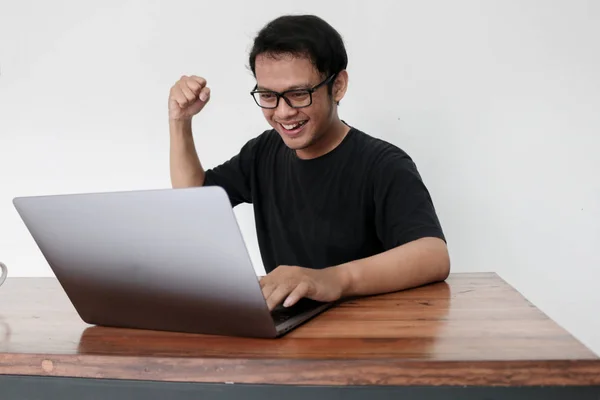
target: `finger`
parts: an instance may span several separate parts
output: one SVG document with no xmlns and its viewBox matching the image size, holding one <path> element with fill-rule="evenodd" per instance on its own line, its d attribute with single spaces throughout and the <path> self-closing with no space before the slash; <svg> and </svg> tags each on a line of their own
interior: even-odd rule
<svg viewBox="0 0 600 400">
<path fill-rule="evenodd" d="M 197 82 L 201 87 L 202 87 L 206 86 L 207 82 L 204 78 L 193 75 L 189 77 L 189 80 Z"/>
<path fill-rule="evenodd" d="M 278 268 L 265 275 L 261 276 L 260 275 L 259 283 L 262 289 L 263 288 L 270 285 L 273 286 L 272 290 L 276 286 L 278 281 L 277 278 L 279 274 Z"/>
<path fill-rule="evenodd" d="M 202 101 L 206 102 L 209 100 L 210 96 L 210 88 L 206 87 L 204 87 L 200 93 L 199 98 Z"/>
<path fill-rule="evenodd" d="M 287 297 L 283 304 L 285 308 L 292 306 L 298 302 L 302 298 L 307 296 L 309 292 L 310 286 L 306 281 L 302 281 Z"/>
<path fill-rule="evenodd" d="M 196 81 L 192 79 L 188 79 L 181 85 L 183 85 L 190 89 L 195 96 L 197 97 L 201 91 L 203 87 L 202 85 L 201 85 Z"/>
<path fill-rule="evenodd" d="M 269 297 L 277 287 L 277 285 L 275 284 L 267 284 L 262 287 L 263 298 L 264 297 L 266 301 Z"/>
<path fill-rule="evenodd" d="M 198 97 L 191 89 L 184 84 L 183 84 L 179 86 L 182 93 L 185 97 L 187 99 L 188 103 L 192 103 L 196 101 Z"/>
<path fill-rule="evenodd" d="M 174 89 L 171 96 L 172 100 L 176 102 L 180 108 L 185 108 L 188 104 L 189 102 L 186 97 L 181 90 Z"/>
<path fill-rule="evenodd" d="M 267 298 L 267 303 L 270 311 L 272 310 L 280 304 L 281 304 L 285 297 L 294 289 L 286 285 L 278 285 Z"/>
<path fill-rule="evenodd" d="M 267 276 L 260 276 L 259 279 L 259 284 L 261 288 L 261 289 L 270 283 L 270 279 L 267 278 Z"/>
</svg>

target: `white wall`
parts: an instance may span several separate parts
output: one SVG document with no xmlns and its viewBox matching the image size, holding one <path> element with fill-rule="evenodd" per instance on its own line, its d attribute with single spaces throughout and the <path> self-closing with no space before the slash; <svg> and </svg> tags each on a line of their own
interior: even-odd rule
<svg viewBox="0 0 600 400">
<path fill-rule="evenodd" d="M 268 127 L 248 94 L 254 82 L 245 67 L 253 35 L 265 22 L 284 12 L 317 12 L 343 33 L 349 54 L 350 87 L 341 109 L 342 118 L 354 126 L 399 145 L 414 157 L 434 198 L 450 244 L 454 271 L 496 271 L 529 299 L 596 352 L 600 353 L 600 291 L 596 288 L 600 272 L 600 158 L 596 155 L 600 142 L 600 3 L 595 1 L 363 1 L 341 2 L 265 0 L 225 2 L 191 0 L 179 1 L 0 1 L 0 258 L 10 266 L 11 276 L 46 276 L 52 274 L 10 203 L 14 196 L 169 187 L 167 115 L 167 90 L 181 74 L 203 74 L 214 91 L 210 105 L 194 123 L 198 149 L 205 166 L 210 167 L 233 155 L 245 141 Z M 261 271 L 250 206 L 236 210 L 257 267 Z"/>
</svg>

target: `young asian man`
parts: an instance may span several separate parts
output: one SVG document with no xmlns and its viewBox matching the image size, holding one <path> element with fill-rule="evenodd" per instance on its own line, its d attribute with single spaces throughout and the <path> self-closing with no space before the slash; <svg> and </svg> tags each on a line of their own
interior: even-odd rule
<svg viewBox="0 0 600 400">
<path fill-rule="evenodd" d="M 171 182 L 174 188 L 217 185 L 225 189 L 233 206 L 243 203 L 253 203 L 257 235 L 266 276 L 260 280 L 263 293 L 271 309 L 280 304 L 291 306 L 304 297 L 320 301 L 333 301 L 349 296 L 378 294 L 406 289 L 446 279 L 451 267 L 444 235 L 430 195 L 412 159 L 400 148 L 362 132 L 339 118 L 338 107 L 348 88 L 347 55 L 342 38 L 334 28 L 319 17 L 308 15 L 278 17 L 266 25 L 255 38 L 249 61 L 257 86 L 250 92 L 271 128 L 246 143 L 239 153 L 215 168 L 204 170 L 195 148 L 191 120 L 210 101 L 210 90 L 206 79 L 198 76 L 183 76 L 171 89 L 169 99 L 170 155 Z"/>
</svg>

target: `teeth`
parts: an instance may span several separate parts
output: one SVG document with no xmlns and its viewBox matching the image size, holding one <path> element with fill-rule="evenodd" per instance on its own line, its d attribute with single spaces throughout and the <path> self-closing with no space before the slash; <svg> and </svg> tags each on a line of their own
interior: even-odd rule
<svg viewBox="0 0 600 400">
<path fill-rule="evenodd" d="M 304 124 L 306 122 L 304 121 L 301 122 L 296 124 L 290 125 L 284 124 L 280 124 L 287 130 L 291 130 L 295 129 L 300 126 Z"/>
</svg>

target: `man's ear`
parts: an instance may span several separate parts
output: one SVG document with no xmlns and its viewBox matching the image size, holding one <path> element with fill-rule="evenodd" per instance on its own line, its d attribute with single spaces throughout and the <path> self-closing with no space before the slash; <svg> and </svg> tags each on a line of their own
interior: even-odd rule
<svg viewBox="0 0 600 400">
<path fill-rule="evenodd" d="M 343 98 L 346 92 L 348 85 L 348 74 L 346 70 L 343 70 L 338 73 L 334 82 L 332 92 L 334 101 L 339 105 L 339 103 Z"/>
</svg>

